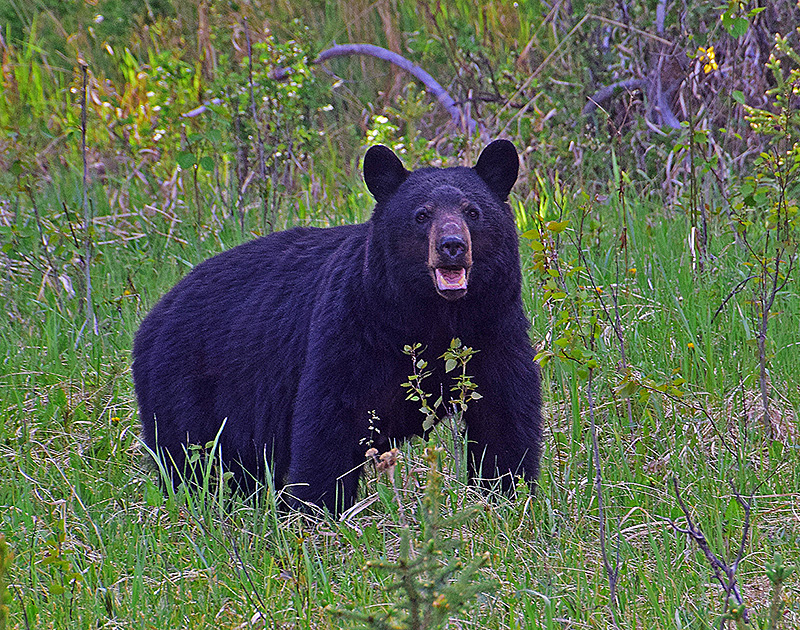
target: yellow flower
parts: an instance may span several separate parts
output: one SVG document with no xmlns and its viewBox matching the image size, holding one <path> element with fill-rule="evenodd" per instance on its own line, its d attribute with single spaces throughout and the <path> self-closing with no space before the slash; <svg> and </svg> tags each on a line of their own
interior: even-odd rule
<svg viewBox="0 0 800 630">
<path fill-rule="evenodd" d="M 690 350 L 694 350 L 695 346 L 692 342 L 689 342 L 688 345 L 688 349 Z"/>
<path fill-rule="evenodd" d="M 713 71 L 718 70 L 718 65 L 715 58 L 714 46 L 709 46 L 708 48 L 698 47 L 697 52 L 698 58 L 704 65 L 704 73 L 708 74 Z"/>
<path fill-rule="evenodd" d="M 636 267 L 630 267 L 628 271 L 630 275 L 635 275 L 637 271 Z"/>
</svg>

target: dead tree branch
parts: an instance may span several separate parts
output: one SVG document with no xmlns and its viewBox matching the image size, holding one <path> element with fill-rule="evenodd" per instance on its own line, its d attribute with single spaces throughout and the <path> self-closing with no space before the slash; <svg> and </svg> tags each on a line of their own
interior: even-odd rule
<svg viewBox="0 0 800 630">
<path fill-rule="evenodd" d="M 456 126 L 470 135 L 474 133 L 478 125 L 468 114 L 457 106 L 454 100 L 444 88 L 427 72 L 420 67 L 399 54 L 384 48 L 370 44 L 345 44 L 334 46 L 321 52 L 312 63 L 319 64 L 333 58 L 354 55 L 368 55 L 386 61 L 406 71 L 423 83 L 430 93 L 434 95 L 448 112 Z M 287 75 L 289 69 L 283 68 L 274 70 L 271 77 L 279 80 Z"/>
<path fill-rule="evenodd" d="M 656 127 L 666 126 L 673 129 L 679 129 L 681 125 L 672 108 L 673 97 L 684 81 L 687 62 L 686 55 L 675 51 L 675 45 L 663 37 L 667 0 L 659 0 L 656 12 L 656 27 L 657 35 L 649 38 L 659 44 L 654 65 L 652 61 L 646 78 L 633 78 L 617 82 L 611 85 L 603 87 L 589 98 L 581 113 L 590 115 L 605 102 L 623 91 L 644 90 L 646 97 L 647 109 L 645 117 L 650 124 Z M 650 35 L 640 31 L 641 35 Z"/>
<path fill-rule="evenodd" d="M 582 110 L 582 115 L 588 115 L 601 106 L 615 95 L 623 92 L 631 92 L 635 90 L 645 90 L 647 86 L 647 80 L 635 78 L 617 82 L 602 88 L 593 95 L 589 97 L 587 103 Z"/>
<path fill-rule="evenodd" d="M 88 326 L 94 332 L 95 336 L 99 336 L 98 322 L 93 308 L 91 276 L 92 237 L 91 229 L 92 225 L 91 209 L 88 200 L 88 169 L 86 139 L 87 123 L 87 93 L 88 67 L 85 62 L 81 62 L 82 81 L 81 100 L 81 143 L 82 165 L 82 203 L 84 214 L 84 242 L 85 246 L 84 257 L 86 312 L 86 318 L 76 338 L 75 349 L 79 346 L 84 331 Z"/>
<path fill-rule="evenodd" d="M 673 476 L 672 483 L 676 498 L 687 522 L 687 527 L 683 528 L 677 525 L 672 519 L 667 519 L 675 531 L 685 534 L 691 537 L 703 553 L 711 568 L 715 578 L 723 588 L 726 594 L 724 606 L 725 612 L 728 613 L 729 600 L 732 596 L 738 605 L 743 605 L 743 600 L 737 584 L 736 574 L 740 562 L 744 555 L 746 543 L 749 532 L 751 509 L 749 503 L 745 501 L 731 483 L 731 487 L 735 498 L 746 514 L 742 528 L 742 536 L 737 555 L 732 564 L 728 565 L 715 554 L 711 549 L 707 539 L 699 526 L 693 522 L 690 512 L 680 494 L 677 478 Z M 743 621 L 747 623 L 749 619 L 749 611 L 744 607 L 742 614 Z M 722 630 L 728 617 L 724 614 L 720 626 Z"/>
</svg>

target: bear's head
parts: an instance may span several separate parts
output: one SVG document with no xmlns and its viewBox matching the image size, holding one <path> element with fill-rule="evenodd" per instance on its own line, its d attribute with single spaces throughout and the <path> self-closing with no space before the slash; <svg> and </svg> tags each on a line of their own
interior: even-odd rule
<svg viewBox="0 0 800 630">
<path fill-rule="evenodd" d="M 485 148 L 474 167 L 426 168 L 411 172 L 407 171 L 398 157 L 384 145 L 371 146 L 364 159 L 364 179 L 377 202 L 372 221 L 382 251 L 387 254 L 384 264 L 392 268 L 390 276 L 398 282 L 398 291 L 415 291 L 440 296 L 453 303 L 480 288 L 490 287 L 508 272 L 514 285 L 519 274 L 516 228 L 512 214 L 505 202 L 518 174 L 519 163 L 515 146 L 507 140 L 496 140 Z"/>
</svg>

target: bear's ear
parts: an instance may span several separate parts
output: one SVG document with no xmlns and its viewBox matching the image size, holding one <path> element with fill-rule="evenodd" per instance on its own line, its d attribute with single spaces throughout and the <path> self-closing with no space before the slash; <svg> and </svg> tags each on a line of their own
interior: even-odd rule
<svg viewBox="0 0 800 630">
<path fill-rule="evenodd" d="M 503 139 L 498 139 L 489 144 L 482 152 L 474 168 L 476 172 L 497 195 L 502 201 L 506 201 L 511 189 L 516 181 L 519 169 L 519 160 L 515 146 L 510 141 Z"/>
<path fill-rule="evenodd" d="M 392 150 L 383 145 L 374 145 L 368 150 L 364 158 L 363 171 L 365 183 L 377 202 L 382 202 L 391 196 L 409 175 L 402 163 Z"/>
</svg>

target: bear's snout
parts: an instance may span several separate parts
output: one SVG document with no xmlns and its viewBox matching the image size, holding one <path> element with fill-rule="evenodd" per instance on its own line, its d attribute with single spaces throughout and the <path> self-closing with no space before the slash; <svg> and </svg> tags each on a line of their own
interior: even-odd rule
<svg viewBox="0 0 800 630">
<path fill-rule="evenodd" d="M 459 263 L 463 257 L 467 250 L 467 244 L 463 238 L 459 235 L 447 235 L 440 238 L 439 243 L 437 248 L 439 255 L 443 261 L 450 261 L 453 263 Z"/>
<path fill-rule="evenodd" d="M 429 250 L 428 265 L 435 288 L 439 295 L 450 301 L 458 299 L 466 295 L 470 269 L 472 264 L 471 238 L 469 229 L 463 218 L 450 212 L 443 212 L 434 217 L 429 234 Z"/>
</svg>

